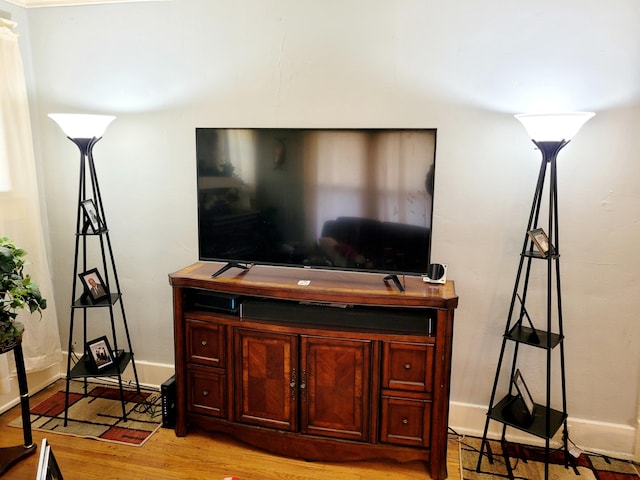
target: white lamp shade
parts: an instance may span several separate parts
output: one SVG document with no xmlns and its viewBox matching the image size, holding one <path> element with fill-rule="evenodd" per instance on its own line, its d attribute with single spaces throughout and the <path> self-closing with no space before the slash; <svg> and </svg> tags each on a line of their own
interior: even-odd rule
<svg viewBox="0 0 640 480">
<path fill-rule="evenodd" d="M 115 116 L 83 114 L 49 114 L 48 116 L 55 121 L 69 138 L 98 138 L 102 137 L 108 125 L 116 118 Z"/>
<path fill-rule="evenodd" d="M 592 112 L 575 112 L 573 113 L 537 114 L 523 114 L 515 115 L 515 118 L 521 122 L 532 140 L 537 142 L 552 141 L 569 141 L 589 119 L 596 115 Z"/>
</svg>

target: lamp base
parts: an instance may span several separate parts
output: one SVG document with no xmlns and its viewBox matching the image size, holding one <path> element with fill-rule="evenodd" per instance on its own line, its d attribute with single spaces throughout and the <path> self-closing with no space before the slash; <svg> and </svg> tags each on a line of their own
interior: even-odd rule
<svg viewBox="0 0 640 480">
<path fill-rule="evenodd" d="M 35 443 L 28 446 L 20 446 L 0 448 L 0 477 L 15 464 L 21 460 L 35 453 L 37 447 Z"/>
</svg>

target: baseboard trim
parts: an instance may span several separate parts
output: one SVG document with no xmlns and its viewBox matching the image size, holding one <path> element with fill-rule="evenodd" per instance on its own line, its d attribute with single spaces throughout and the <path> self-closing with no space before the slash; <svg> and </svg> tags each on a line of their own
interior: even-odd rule
<svg viewBox="0 0 640 480">
<path fill-rule="evenodd" d="M 139 382 L 141 386 L 154 390 L 159 390 L 162 383 L 173 375 L 175 370 L 173 365 L 155 363 L 136 360 L 135 364 Z M 67 355 L 63 351 L 63 360 L 58 364 L 52 366 L 44 370 L 27 373 L 27 380 L 30 396 L 34 395 L 61 378 L 65 378 L 66 370 Z M 20 394 L 16 376 L 10 379 L 10 392 L 0 395 L 0 415 L 19 404 Z M 123 380 L 127 384 L 135 384 L 135 378 L 132 367 L 128 367 L 122 376 Z"/>
<path fill-rule="evenodd" d="M 639 436 L 638 429 L 628 425 L 607 423 L 570 417 L 568 421 L 570 440 L 584 450 L 623 459 L 637 460 L 636 441 Z M 486 406 L 457 402 L 450 402 L 449 427 L 460 435 L 481 437 L 483 433 L 486 417 Z M 141 361 L 136 361 L 136 367 L 140 384 L 147 388 L 159 390 L 161 384 L 175 373 L 172 365 Z M 64 378 L 66 370 L 66 354 L 63 353 L 63 361 L 59 364 L 42 371 L 28 373 L 28 380 L 30 395 L 35 394 L 60 378 Z M 19 404 L 19 391 L 16 378 L 11 378 L 11 392 L 0 396 L 0 414 Z M 514 429 L 508 429 L 507 438 L 517 442 L 542 445 L 540 437 L 531 436 Z M 501 438 L 501 425 L 496 422 L 491 422 L 488 436 L 493 439 Z M 127 369 L 122 379 L 128 383 L 135 383 L 132 367 Z M 561 430 L 551 442 L 555 445 L 561 445 Z"/>
<path fill-rule="evenodd" d="M 606 455 L 621 459 L 636 460 L 636 438 L 638 434 L 637 428 L 627 425 L 607 423 L 581 419 L 569 416 L 568 421 L 569 437 L 572 442 L 585 451 Z M 450 402 L 449 424 L 451 429 L 461 435 L 481 437 L 485 426 L 487 407 L 459 402 Z M 532 436 L 510 427 L 507 431 L 507 438 L 516 442 L 537 445 L 544 445 L 543 440 L 538 437 Z M 492 420 L 487 437 L 494 439 L 499 439 L 502 432 L 502 425 Z M 561 445 L 562 428 L 551 441 L 554 446 Z"/>
<path fill-rule="evenodd" d="M 27 380 L 30 396 L 31 396 L 45 388 L 60 377 L 60 365 L 54 365 L 46 369 L 34 372 L 27 373 Z M 20 403 L 20 393 L 17 378 L 14 376 L 10 378 L 10 388 L 9 392 L 0 395 L 0 414 L 2 414 Z"/>
</svg>

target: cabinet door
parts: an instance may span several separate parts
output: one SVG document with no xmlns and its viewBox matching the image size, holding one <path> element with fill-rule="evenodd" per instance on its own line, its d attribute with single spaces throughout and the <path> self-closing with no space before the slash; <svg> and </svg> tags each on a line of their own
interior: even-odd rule
<svg viewBox="0 0 640 480">
<path fill-rule="evenodd" d="M 301 407 L 301 429 L 303 433 L 356 440 L 369 441 L 369 427 L 371 360 L 371 341 L 349 340 L 302 336 L 301 341 L 301 371 L 300 375 Z"/>
<path fill-rule="evenodd" d="M 236 421 L 251 424 L 292 431 L 297 430 L 297 383 L 298 343 L 296 335 L 263 332 L 239 328 L 234 331 L 234 342 L 236 367 L 235 376 L 236 385 L 235 394 L 235 413 Z"/>
</svg>

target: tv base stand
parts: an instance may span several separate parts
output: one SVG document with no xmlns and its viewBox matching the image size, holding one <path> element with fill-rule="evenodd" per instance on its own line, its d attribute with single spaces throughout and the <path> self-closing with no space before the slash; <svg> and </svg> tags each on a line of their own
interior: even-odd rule
<svg viewBox="0 0 640 480">
<path fill-rule="evenodd" d="M 395 274 L 389 274 L 382 279 L 386 283 L 390 281 L 392 281 L 397 288 L 400 292 L 404 292 L 405 290 L 397 275 Z"/>
<path fill-rule="evenodd" d="M 229 262 L 228 261 L 225 265 L 211 275 L 212 277 L 216 277 L 229 270 L 233 268 L 237 268 L 243 270 L 248 270 L 254 265 L 251 263 Z"/>
<path fill-rule="evenodd" d="M 458 303 L 452 280 L 443 285 L 425 284 L 420 277 L 405 277 L 403 292 L 383 281 L 383 274 L 260 266 L 237 273 L 227 269 L 213 277 L 225 264 L 200 262 L 169 275 L 173 289 L 176 378 L 176 436 L 186 436 L 190 425 L 229 435 L 248 444 L 277 454 L 306 460 L 349 461 L 386 458 L 402 462 L 424 460 L 433 479 L 446 479 L 449 391 L 454 311 Z M 240 298 L 240 309 L 209 308 L 198 300 L 203 295 Z"/>
</svg>

